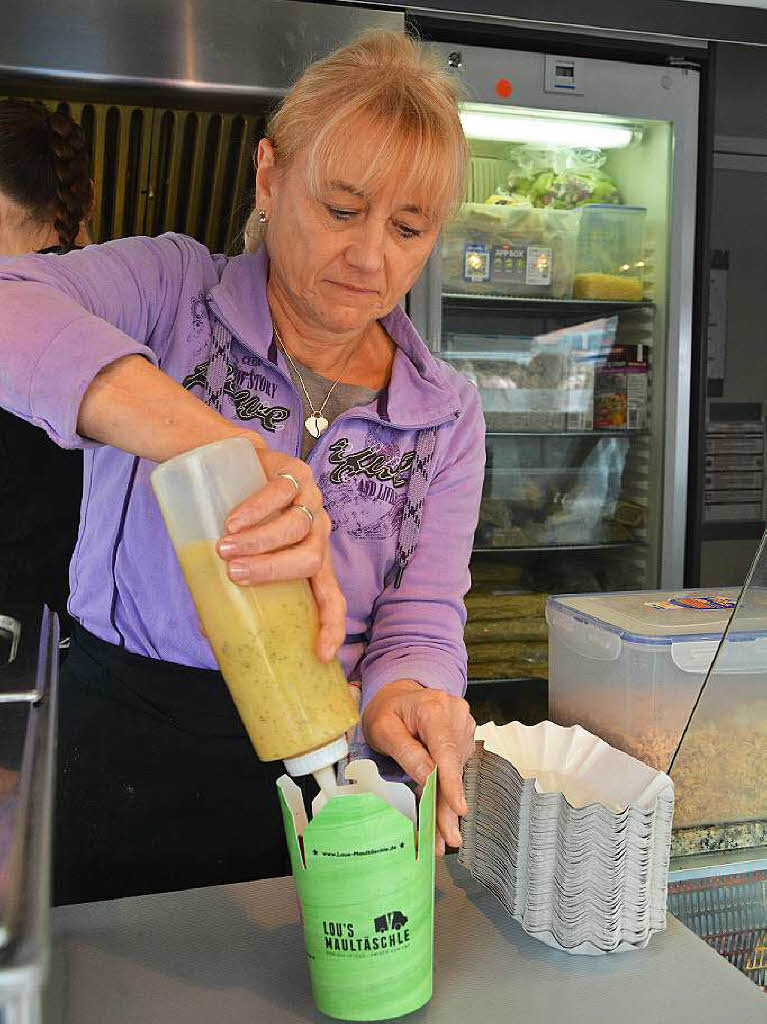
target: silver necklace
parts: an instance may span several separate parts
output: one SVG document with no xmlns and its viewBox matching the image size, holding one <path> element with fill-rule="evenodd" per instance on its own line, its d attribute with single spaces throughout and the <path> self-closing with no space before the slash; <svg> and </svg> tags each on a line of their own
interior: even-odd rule
<svg viewBox="0 0 767 1024">
<path fill-rule="evenodd" d="M 286 348 L 277 328 L 273 324 L 273 331 L 275 338 L 297 376 L 311 411 L 310 415 L 306 417 L 304 424 L 305 428 L 312 437 L 317 438 L 327 429 L 329 422 L 322 414 L 333 392 L 340 381 L 354 353 L 353 348 L 349 353 L 338 377 L 333 383 L 319 409 L 315 407 L 302 376 L 295 362 Z"/>
</svg>

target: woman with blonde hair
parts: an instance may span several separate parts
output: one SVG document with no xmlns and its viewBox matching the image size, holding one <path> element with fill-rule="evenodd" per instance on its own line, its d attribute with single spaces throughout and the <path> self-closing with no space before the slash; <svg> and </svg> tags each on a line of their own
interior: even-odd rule
<svg viewBox="0 0 767 1024">
<path fill-rule="evenodd" d="M 463 696 L 466 680 L 463 598 L 483 476 L 483 420 L 477 393 L 464 379 L 432 356 L 399 305 L 423 268 L 446 218 L 461 199 L 467 157 L 453 82 L 414 41 L 378 30 L 312 64 L 283 99 L 258 146 L 255 205 L 242 255 L 227 260 L 180 234 L 118 240 L 52 261 L 31 257 L 0 269 L 0 342 L 5 348 L 0 400 L 9 410 L 43 427 L 58 444 L 85 448 L 86 490 L 69 609 L 79 624 L 62 680 L 61 760 L 57 813 L 56 899 L 61 902 L 243 879 L 288 871 L 274 784 L 281 767 L 256 761 L 197 619 L 148 483 L 152 465 L 198 445 L 238 434 L 251 439 L 271 479 L 266 489 L 233 511 L 217 549 L 240 584 L 309 576 L 321 607 L 320 656 L 338 654 L 351 685 L 361 691 L 362 747 L 391 758 L 419 784 L 438 765 L 440 846 L 459 843 L 458 816 L 464 809 L 460 771 L 473 743 L 473 723 Z"/>
</svg>

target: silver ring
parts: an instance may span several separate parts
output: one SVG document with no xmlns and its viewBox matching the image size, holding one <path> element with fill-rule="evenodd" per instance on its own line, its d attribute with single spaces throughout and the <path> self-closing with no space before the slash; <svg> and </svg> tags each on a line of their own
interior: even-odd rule
<svg viewBox="0 0 767 1024">
<path fill-rule="evenodd" d="M 285 479 L 292 483 L 295 488 L 296 494 L 300 493 L 301 486 L 297 479 L 289 472 L 285 471 L 286 472 L 281 472 L 276 475 Z"/>
<path fill-rule="evenodd" d="M 306 515 L 312 524 L 314 520 L 314 515 L 308 507 L 303 504 L 296 504 L 291 507 L 301 511 Z"/>
</svg>

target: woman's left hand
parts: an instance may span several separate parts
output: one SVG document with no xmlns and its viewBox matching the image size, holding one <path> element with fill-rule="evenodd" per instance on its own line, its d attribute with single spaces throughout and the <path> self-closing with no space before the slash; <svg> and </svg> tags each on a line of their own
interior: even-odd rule
<svg viewBox="0 0 767 1024">
<path fill-rule="evenodd" d="M 424 785 L 435 765 L 438 769 L 437 838 L 437 854 L 444 854 L 446 844 L 455 847 L 462 843 L 457 820 L 467 811 L 462 780 L 463 767 L 473 751 L 475 724 L 466 701 L 439 690 L 423 687 L 414 680 L 402 679 L 383 686 L 373 697 L 363 713 L 362 724 L 366 740 L 374 749 L 391 757 L 420 785 Z"/>
<path fill-rule="evenodd" d="M 330 542 L 331 522 L 323 507 L 322 495 L 309 468 L 302 460 L 258 447 L 258 455 L 268 478 L 266 486 L 240 504 L 229 516 L 226 523 L 227 533 L 218 543 L 218 552 L 229 564 L 228 572 L 231 579 L 242 586 L 304 577 L 310 581 L 319 608 L 320 624 L 317 651 L 322 661 L 330 661 L 344 640 L 346 629 L 346 603 L 332 568 Z"/>
</svg>

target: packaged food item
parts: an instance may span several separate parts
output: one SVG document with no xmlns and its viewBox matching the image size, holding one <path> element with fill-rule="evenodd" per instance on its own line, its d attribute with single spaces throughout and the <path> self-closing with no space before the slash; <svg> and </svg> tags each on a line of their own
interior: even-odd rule
<svg viewBox="0 0 767 1024">
<path fill-rule="evenodd" d="M 641 301 L 644 293 L 644 242 L 646 211 L 644 207 L 596 204 L 587 206 L 581 211 L 573 292 L 575 298 L 620 301 Z"/>
<path fill-rule="evenodd" d="M 609 300 L 620 301 L 641 301 L 643 297 L 643 287 L 641 279 L 611 274 L 587 272 L 589 273 L 577 273 L 574 277 L 573 290 L 573 297 L 577 299 Z"/>
<path fill-rule="evenodd" d="M 569 394 L 567 413 L 562 428 L 568 431 L 586 431 L 594 429 L 594 398 L 596 369 L 614 348 L 618 325 L 618 317 L 598 319 L 535 337 L 536 344 L 543 350 L 557 349 L 567 353 L 567 370 L 562 384 Z"/>
<path fill-rule="evenodd" d="M 643 505 L 636 501 L 625 499 L 617 501 L 613 521 L 616 523 L 624 525 L 631 529 L 642 529 L 646 526 L 647 512 L 647 508 Z"/>
<path fill-rule="evenodd" d="M 596 149 L 559 147 L 539 150 L 529 146 L 519 145 L 512 148 L 510 155 L 509 191 L 528 198 L 532 205 L 539 208 L 572 209 L 590 204 L 619 204 L 621 200 L 617 185 L 603 169 L 606 159 L 601 150 Z"/>
<path fill-rule="evenodd" d="M 441 245 L 443 284 L 444 290 L 464 293 L 553 297 L 562 298 L 571 296 L 578 214 L 566 211 L 534 209 L 528 205 L 494 203 L 464 203 L 456 218 L 444 228 Z"/>
<path fill-rule="evenodd" d="M 616 203 L 620 201 L 617 186 L 602 170 L 587 168 L 580 169 L 570 168 L 560 173 L 552 172 L 543 172 L 536 177 L 527 195 L 535 206 L 551 206 L 556 209 L 571 209 L 591 203 Z"/>
<path fill-rule="evenodd" d="M 501 358 L 451 358 L 451 364 L 469 378 L 479 389 L 489 431 L 577 431 L 593 429 L 594 364 L 614 345 L 618 320 L 611 316 L 537 336 L 526 343 L 521 341 Z"/>
<path fill-rule="evenodd" d="M 641 345 L 625 345 L 612 348 L 595 368 L 594 387 L 594 429 L 621 429 L 638 430 L 647 428 L 648 406 L 648 347 Z"/>
<path fill-rule="evenodd" d="M 626 437 L 591 438 L 582 441 L 576 438 L 562 443 L 560 465 L 542 465 L 542 460 L 531 466 L 528 448 L 513 444 L 505 445 L 490 467 L 485 492 L 480 505 L 480 513 L 475 542 L 478 547 L 532 548 L 542 546 L 555 546 L 621 542 L 630 539 L 631 529 L 613 519 L 614 509 L 622 491 L 629 445 Z"/>
<path fill-rule="evenodd" d="M 535 352 L 531 350 L 515 353 L 517 358 L 471 360 L 467 359 L 451 360 L 452 365 L 476 385 L 480 393 L 488 429 L 500 431 L 529 429 L 559 431 L 565 429 L 567 415 L 573 405 L 587 401 L 591 405 L 591 396 L 572 395 L 566 386 L 568 358 L 564 352 Z"/>
</svg>

